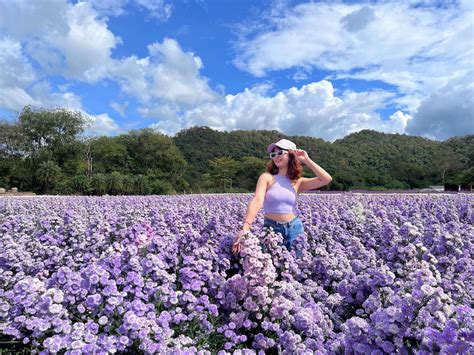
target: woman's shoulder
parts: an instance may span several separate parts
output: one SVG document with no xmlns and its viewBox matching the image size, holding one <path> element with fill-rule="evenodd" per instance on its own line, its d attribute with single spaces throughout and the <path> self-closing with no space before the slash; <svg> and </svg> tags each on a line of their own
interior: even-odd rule
<svg viewBox="0 0 474 355">
<path fill-rule="evenodd" d="M 274 174 L 273 176 L 272 174 L 268 172 L 265 172 L 261 174 L 259 178 L 260 179 L 268 180 L 272 180 L 274 178 Z"/>
</svg>

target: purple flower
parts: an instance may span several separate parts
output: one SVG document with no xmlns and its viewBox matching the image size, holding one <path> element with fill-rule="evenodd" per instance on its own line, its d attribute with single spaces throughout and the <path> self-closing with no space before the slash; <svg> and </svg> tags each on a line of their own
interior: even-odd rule
<svg viewBox="0 0 474 355">
<path fill-rule="evenodd" d="M 298 197 L 298 211 L 305 227 L 305 237 L 298 241 L 301 257 L 283 247 L 281 234 L 263 230 L 263 214 L 258 214 L 251 234 L 247 235 L 240 256 L 230 254 L 231 242 L 239 227 L 251 194 L 221 195 L 89 197 L 51 197 L 6 200 L 0 224 L 0 270 L 0 316 L 4 335 L 24 341 L 34 351 L 80 353 L 130 352 L 135 350 L 148 353 L 228 353 L 253 354 L 271 349 L 283 353 L 325 353 L 360 352 L 376 354 L 403 352 L 408 339 L 418 339 L 410 345 L 416 353 L 467 353 L 472 346 L 473 310 L 469 303 L 474 230 L 469 212 L 474 199 L 470 196 L 387 195 L 341 193 L 330 195 L 309 194 Z M 196 339 L 213 338 L 217 343 L 204 344 Z M 260 242 L 267 248 L 263 253 Z"/>
</svg>

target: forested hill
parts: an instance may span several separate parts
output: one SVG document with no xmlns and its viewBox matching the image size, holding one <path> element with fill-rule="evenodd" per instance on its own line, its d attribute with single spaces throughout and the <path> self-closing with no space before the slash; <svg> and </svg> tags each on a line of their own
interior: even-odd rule
<svg viewBox="0 0 474 355">
<path fill-rule="evenodd" d="M 383 133 L 371 130 L 363 130 L 349 135 L 332 143 L 317 138 L 301 136 L 288 136 L 276 131 L 245 131 L 219 132 L 206 127 L 194 127 L 178 133 L 173 139 L 190 166 L 187 176 L 197 178 L 215 171 L 220 167 L 222 171 L 228 170 L 231 176 L 234 169 L 239 170 L 239 166 L 245 171 L 251 170 L 250 157 L 254 157 L 255 172 L 260 163 L 261 168 L 269 158 L 265 150 L 268 144 L 283 138 L 291 139 L 298 147 L 307 151 L 309 156 L 333 176 L 333 182 L 326 188 L 333 189 L 368 188 L 402 189 L 419 188 L 445 183 L 465 184 L 473 181 L 474 153 L 474 135 L 454 138 L 441 142 L 414 136 Z M 234 178 L 223 175 L 222 180 L 228 180 L 229 186 L 239 186 L 238 175 Z M 309 171 L 305 171 L 306 175 L 311 175 Z"/>
<path fill-rule="evenodd" d="M 87 121 L 80 113 L 66 110 L 33 110 L 26 106 L 15 122 L 0 120 L 0 188 L 16 187 L 23 191 L 33 191 L 37 193 L 88 194 L 151 194 L 202 192 L 246 192 L 254 190 L 258 177 L 264 170 L 269 159 L 266 149 L 268 144 L 285 137 L 295 142 L 298 147 L 306 150 L 311 158 L 322 167 L 333 177 L 333 181 L 322 189 L 337 190 L 366 189 L 414 189 L 447 183 L 458 184 L 472 184 L 474 180 L 474 135 L 454 138 L 441 142 L 413 136 L 381 133 L 369 129 L 351 134 L 332 143 L 319 138 L 284 135 L 280 132 L 263 130 L 222 132 L 205 127 L 195 127 L 183 130 L 171 138 L 150 129 L 133 130 L 113 137 L 105 136 L 88 138 L 83 136 Z M 305 176 L 314 176 L 305 168 Z"/>
</svg>

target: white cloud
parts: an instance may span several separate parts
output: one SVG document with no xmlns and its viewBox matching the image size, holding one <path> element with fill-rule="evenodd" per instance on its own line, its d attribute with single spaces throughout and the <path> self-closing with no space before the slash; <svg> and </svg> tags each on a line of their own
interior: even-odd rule
<svg viewBox="0 0 474 355">
<path fill-rule="evenodd" d="M 46 108 L 50 108 L 65 107 L 69 109 L 76 110 L 81 110 L 82 108 L 81 98 L 74 93 L 70 91 L 54 92 L 50 84 L 46 81 L 39 81 L 33 85 L 29 90 L 31 94 L 36 100 L 35 106 Z"/>
<path fill-rule="evenodd" d="M 88 82 L 94 82 L 106 77 L 112 61 L 111 57 L 111 50 L 122 41 L 108 29 L 105 19 L 101 19 L 96 11 L 86 2 L 79 2 L 73 5 L 61 0 L 54 0 L 43 2 L 28 2 L 24 1 L 8 2 L 0 1 L 0 32 L 23 44 L 27 54 L 37 61 L 47 74 L 55 74 Z"/>
<path fill-rule="evenodd" d="M 235 95 L 228 95 L 217 102 L 208 102 L 180 113 L 174 112 L 178 117 L 161 118 L 159 113 L 156 117 L 161 120 L 151 126 L 167 134 L 173 135 L 182 129 L 199 125 L 205 125 L 217 130 L 256 129 L 278 130 L 289 134 L 311 136 L 317 136 L 327 140 L 333 141 L 346 135 L 364 129 L 375 129 L 381 131 L 395 133 L 403 133 L 406 125 L 412 117 L 399 111 L 392 115 L 388 120 L 382 121 L 376 111 L 385 107 L 385 101 L 394 94 L 382 90 L 359 93 L 347 91 L 337 96 L 332 85 L 329 81 L 325 80 L 281 91 L 272 96 L 268 96 L 263 88 L 247 89 Z"/>
<path fill-rule="evenodd" d="M 37 105 L 37 101 L 33 98 L 24 90 L 20 88 L 16 87 L 0 87 L 0 107 L 9 110 L 13 111 L 20 112 L 23 107 L 27 105 Z"/>
<path fill-rule="evenodd" d="M 21 44 L 8 38 L 0 39 L 0 71 L 0 107 L 10 110 L 17 111 L 21 110 L 26 105 L 34 105 L 36 101 L 25 89 L 34 82 L 37 78 L 36 74 L 30 63 L 25 58 L 22 51 Z"/>
<path fill-rule="evenodd" d="M 123 92 L 146 104 L 142 109 L 145 115 L 155 115 L 157 106 L 175 107 L 178 105 L 186 108 L 216 99 L 217 95 L 209 86 L 206 78 L 199 75 L 203 65 L 201 59 L 192 52 L 185 52 L 174 39 L 168 39 L 148 45 L 149 56 L 142 58 L 133 56 L 119 60 L 111 58 L 111 51 L 122 40 L 109 30 L 106 17 L 101 17 L 97 9 L 103 14 L 121 15 L 127 2 L 80 2 L 72 4 L 62 0 L 52 0 L 44 3 L 10 2 L 0 2 L 0 46 L 0 63 L 3 69 L 0 73 L 0 107 L 11 110 L 20 110 L 25 105 L 32 105 L 38 107 L 53 107 L 62 106 L 74 109 L 81 109 L 81 98 L 72 92 L 68 83 L 59 87 L 59 91 L 55 91 L 46 79 L 48 75 L 56 75 L 82 82 L 94 83 L 106 79 L 117 80 Z M 163 1 L 147 1 L 141 0 L 134 4 L 147 10 L 149 15 L 164 21 L 171 15 L 172 6 Z M 103 132 L 112 132 L 117 128 L 103 116 L 98 115 L 98 121 Z M 110 105 L 123 117 L 126 106 L 113 101 Z M 168 113 L 160 112 L 160 118 L 167 117 Z"/>
<path fill-rule="evenodd" d="M 36 107 L 40 107 L 51 108 L 61 106 L 73 109 L 77 109 L 81 108 L 81 99 L 71 91 L 55 92 L 47 81 L 41 80 L 23 53 L 21 43 L 8 39 L 4 39 L 0 41 L 0 73 L 0 107 L 10 110 L 19 112 L 24 106 L 29 105 Z"/>
<path fill-rule="evenodd" d="M 80 97 L 69 90 L 68 85 L 63 85 L 59 92 L 54 90 L 45 78 L 45 74 L 61 75 L 67 78 L 88 82 L 93 82 L 107 77 L 112 66 L 111 51 L 121 40 L 109 31 L 105 20 L 101 19 L 89 3 L 79 2 L 73 5 L 62 0 L 53 0 L 44 2 L 28 2 L 24 1 L 8 2 L 0 1 L 0 32 L 3 36 L 0 42 L 0 107 L 19 112 L 25 105 L 46 108 L 62 107 L 80 111 L 92 118 L 93 124 L 90 132 L 111 134 L 119 130 L 118 125 L 106 114 L 90 115 L 83 110 Z M 35 70 L 28 56 L 39 64 L 41 70 Z"/>
<path fill-rule="evenodd" d="M 175 105 L 164 104 L 162 105 L 158 105 L 150 107 L 139 107 L 137 111 L 144 117 L 151 118 L 162 121 L 179 121 L 179 107 Z"/>
<path fill-rule="evenodd" d="M 373 9 L 366 5 L 355 11 L 348 14 L 341 18 L 340 22 L 346 30 L 352 32 L 356 32 L 361 30 L 368 26 L 376 17 Z"/>
<path fill-rule="evenodd" d="M 172 135 L 182 129 L 182 124 L 178 121 L 162 121 L 149 125 L 149 128 L 151 128 L 164 134 L 168 135 Z"/>
<path fill-rule="evenodd" d="M 38 38 L 51 31 L 63 32 L 67 31 L 67 23 L 64 21 L 68 7 L 67 1 L 61 0 L 37 1 L 24 1 L 0 1 L 0 30 L 5 34 L 17 41 L 22 41 L 27 38 L 38 37 Z"/>
<path fill-rule="evenodd" d="M 137 0 L 133 1 L 127 0 L 89 0 L 89 1 L 96 11 L 105 16 L 121 16 L 125 14 L 127 5 L 132 4 L 145 11 L 149 17 L 162 22 L 166 22 L 172 14 L 173 6 L 164 0 Z"/>
<path fill-rule="evenodd" d="M 164 0 L 135 0 L 138 5 L 146 10 L 150 16 L 158 20 L 163 22 L 167 21 L 170 17 L 172 13 L 172 5 L 168 3 Z"/>
<path fill-rule="evenodd" d="M 443 88 L 433 93 L 430 97 L 423 101 L 415 113 L 412 120 L 408 124 L 406 130 L 409 134 L 424 136 L 431 139 L 444 140 L 454 136 L 462 136 L 468 134 L 474 134 L 474 84 L 473 80 L 474 74 L 471 71 L 470 75 L 458 80 L 451 81 Z"/>
<path fill-rule="evenodd" d="M 103 135 L 107 136 L 114 135 L 121 133 L 122 131 L 118 125 L 106 112 L 102 114 L 96 115 L 85 114 L 90 118 L 91 122 L 89 126 L 84 133 L 87 136 L 101 136 Z"/>
<path fill-rule="evenodd" d="M 214 95 L 209 88 L 205 79 L 199 76 L 199 72 L 203 65 L 201 59 L 190 52 L 185 53 L 175 40 L 166 38 L 162 43 L 154 43 L 148 46 L 149 51 L 154 64 L 150 74 L 153 79 L 152 92 L 154 96 L 175 102 L 184 104 L 188 103 L 193 104 L 200 101 L 212 100 Z"/>
<path fill-rule="evenodd" d="M 207 79 L 203 77 L 199 73 L 203 66 L 201 59 L 190 52 L 183 51 L 176 40 L 165 38 L 162 43 L 156 42 L 148 46 L 149 56 L 145 58 L 129 57 L 116 63 L 113 70 L 114 74 L 118 79 L 122 90 L 126 93 L 134 96 L 146 103 L 152 100 L 160 100 L 170 103 L 186 106 L 198 104 L 207 101 L 213 101 L 216 97 L 216 93 L 208 87 Z"/>
<path fill-rule="evenodd" d="M 307 81 L 310 77 L 310 72 L 309 70 L 297 69 L 295 73 L 292 77 L 293 80 L 298 81 Z"/>
<path fill-rule="evenodd" d="M 110 104 L 110 105 L 121 117 L 125 117 L 126 115 L 126 110 L 128 106 L 128 102 L 119 103 L 114 101 L 113 100 Z"/>
<path fill-rule="evenodd" d="M 67 33 L 49 32 L 45 37 L 46 41 L 51 47 L 59 50 L 65 58 L 65 66 L 66 64 L 65 76 L 73 78 L 77 78 L 87 82 L 94 82 L 108 76 L 108 68 L 112 65 L 111 51 L 121 40 L 112 33 L 108 28 L 105 20 L 97 18 L 97 13 L 86 3 L 78 3 L 70 8 L 69 6 L 66 16 L 66 20 L 68 24 L 68 29 Z"/>
<path fill-rule="evenodd" d="M 121 60 L 117 60 L 114 65 L 113 74 L 118 82 L 123 92 L 128 95 L 136 97 L 141 101 L 146 102 L 150 101 L 152 97 L 149 92 L 149 79 L 147 74 L 150 63 L 149 58 L 139 58 L 135 56 L 132 56 Z"/>
<path fill-rule="evenodd" d="M 472 9 L 462 9 L 455 4 L 441 8 L 435 4 L 428 3 L 422 7 L 411 7 L 409 2 L 388 1 L 374 4 L 355 4 L 313 2 L 299 5 L 289 8 L 279 4 L 279 8 L 262 15 L 264 26 L 260 22 L 252 32 L 247 28 L 237 45 L 238 55 L 234 62 L 238 67 L 257 76 L 265 76 L 269 71 L 295 68 L 297 73 L 299 68 L 315 68 L 335 72 L 333 77 L 383 81 L 399 87 L 401 93 L 410 94 L 420 92 L 426 96 L 435 90 L 445 85 L 448 81 L 465 75 L 472 67 L 473 49 L 472 36 L 473 30 Z"/>
<path fill-rule="evenodd" d="M 324 80 L 270 94 L 273 82 L 266 80 L 243 92 L 225 96 L 223 86 L 216 91 L 210 88 L 208 79 L 202 75 L 203 62 L 197 54 L 184 50 L 176 40 L 169 38 L 149 44 L 147 57 L 112 58 L 112 51 L 122 40 L 108 28 L 108 16 L 122 16 L 132 4 L 145 10 L 158 21 L 166 21 L 172 13 L 172 6 L 164 0 L 130 2 L 129 0 L 68 3 L 64 0 L 51 0 L 46 2 L 0 1 L 0 108 L 19 110 L 26 104 L 43 107 L 63 106 L 83 111 L 80 97 L 72 91 L 74 82 L 96 83 L 105 80 L 117 81 L 123 94 L 138 99 L 138 114 L 156 121 L 152 127 L 170 135 L 193 125 L 206 125 L 221 130 L 246 129 L 276 129 L 286 133 L 317 136 L 332 141 L 345 135 L 366 128 L 395 133 L 425 134 L 439 139 L 460 132 L 473 131 L 469 121 L 473 102 L 465 97 L 473 92 L 466 78 L 471 78 L 473 50 L 472 39 L 472 4 L 463 1 L 464 11 L 448 6 L 434 10 L 429 5 L 415 9 L 405 2 L 390 2 L 350 5 L 342 3 L 308 3 L 289 8 L 282 2 L 263 17 L 267 20 L 255 27 L 249 26 L 248 32 L 239 43 L 236 65 L 257 76 L 263 76 L 273 70 L 294 68 L 293 80 L 309 81 L 315 68 L 330 71 L 328 78 L 355 78 L 369 81 L 380 80 L 395 86 L 398 91 L 372 90 L 364 92 L 335 91 L 330 81 Z M 109 135 L 119 133 L 122 128 L 107 114 L 90 115 L 95 123 L 90 132 Z M 61 75 L 69 81 L 55 89 L 47 80 L 47 75 Z M 110 101 L 110 106 L 124 118 L 128 102 Z M 389 105 L 399 110 L 384 121 L 377 112 Z"/>
<path fill-rule="evenodd" d="M 237 46 L 237 56 L 234 61 L 238 67 L 258 77 L 262 77 L 271 71 L 290 69 L 295 69 L 294 80 L 309 79 L 311 71 L 318 70 L 330 71 L 326 79 L 356 79 L 369 81 L 380 81 L 393 85 L 396 89 L 396 95 L 386 97 L 385 105 L 400 109 L 386 121 L 373 121 L 375 109 L 358 110 L 353 106 L 345 111 L 350 119 L 346 123 L 340 110 L 337 121 L 329 120 L 321 126 L 332 125 L 331 131 L 341 131 L 340 125 L 346 124 L 359 130 L 362 122 L 368 122 L 375 129 L 400 131 L 405 125 L 410 134 L 426 135 L 436 139 L 444 139 L 450 135 L 472 132 L 472 113 L 474 103 L 463 95 L 471 94 L 471 90 L 466 84 L 450 85 L 469 76 L 471 83 L 474 53 L 474 42 L 473 1 L 443 3 L 443 7 L 436 3 L 415 1 L 411 2 L 385 1 L 386 2 L 357 4 L 312 2 L 289 7 L 288 3 L 280 2 L 268 11 L 259 15 L 258 23 L 253 26 L 248 24 L 241 32 Z M 342 98 L 343 102 L 338 108 L 349 105 L 350 97 Z M 368 103 L 358 94 L 351 94 L 358 96 L 356 102 Z M 353 119 L 360 123 L 352 123 Z"/>
<path fill-rule="evenodd" d="M 115 17 L 123 15 L 126 13 L 125 7 L 129 0 L 89 0 L 89 2 L 96 11 L 103 15 Z"/>
</svg>

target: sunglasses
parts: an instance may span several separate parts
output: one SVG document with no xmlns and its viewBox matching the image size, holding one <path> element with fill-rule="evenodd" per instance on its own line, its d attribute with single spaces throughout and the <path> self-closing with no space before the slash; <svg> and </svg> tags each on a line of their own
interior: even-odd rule
<svg viewBox="0 0 474 355">
<path fill-rule="evenodd" d="M 285 150 L 278 150 L 280 151 L 272 152 L 269 154 L 271 158 L 275 158 L 274 157 L 283 155 L 287 153 L 287 151 Z"/>
</svg>

